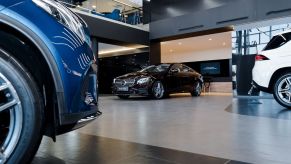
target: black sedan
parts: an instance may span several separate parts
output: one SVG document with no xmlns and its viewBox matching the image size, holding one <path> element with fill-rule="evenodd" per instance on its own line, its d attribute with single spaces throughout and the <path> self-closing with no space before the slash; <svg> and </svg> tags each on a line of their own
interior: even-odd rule
<svg viewBox="0 0 291 164">
<path fill-rule="evenodd" d="M 203 83 L 203 79 L 201 75 L 197 72 L 187 66 L 183 64 L 161 64 L 159 65 L 153 65 L 145 68 L 140 71 L 123 75 L 118 77 L 113 80 L 113 85 L 112 89 L 114 94 L 123 99 L 125 99 L 132 95 L 151 96 L 156 99 L 160 99 L 165 97 L 172 93 L 179 93 L 190 92 L 192 96 L 200 96 L 202 88 Z"/>
</svg>

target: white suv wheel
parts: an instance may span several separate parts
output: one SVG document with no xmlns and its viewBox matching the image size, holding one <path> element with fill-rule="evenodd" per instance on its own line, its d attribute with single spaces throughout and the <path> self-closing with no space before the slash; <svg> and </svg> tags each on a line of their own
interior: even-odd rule
<svg viewBox="0 0 291 164">
<path fill-rule="evenodd" d="M 291 73 L 288 73 L 284 74 L 280 77 L 278 79 L 275 83 L 274 88 L 274 96 L 277 101 L 283 106 L 287 108 L 291 108 Z"/>
</svg>

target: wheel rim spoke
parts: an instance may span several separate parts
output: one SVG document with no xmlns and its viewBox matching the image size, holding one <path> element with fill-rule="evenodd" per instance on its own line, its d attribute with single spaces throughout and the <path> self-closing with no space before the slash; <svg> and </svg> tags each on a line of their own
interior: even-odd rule
<svg viewBox="0 0 291 164">
<path fill-rule="evenodd" d="M 155 97 L 160 98 L 162 97 L 160 96 L 162 96 L 164 91 L 163 88 L 162 84 L 158 82 L 159 83 L 154 84 L 154 89 L 153 89 Z"/>
<path fill-rule="evenodd" d="M 290 104 L 291 102 L 291 77 L 289 77 L 291 76 L 287 77 L 281 80 L 278 86 L 277 87 L 277 92 L 279 96 L 280 99 L 286 103 Z"/>
<path fill-rule="evenodd" d="M 13 86 L 10 82 L 4 75 L 0 73 L 0 114 L 3 119 L 4 117 L 4 120 L 0 120 L 1 133 L 0 146 L 0 164 L 2 164 L 6 162 L 15 149 L 15 148 L 19 141 L 20 136 L 22 129 L 23 113 L 21 103 L 17 93 Z M 2 132 L 3 129 L 8 129 L 3 131 Z"/>
<path fill-rule="evenodd" d="M 4 164 L 5 160 L 6 162 L 6 157 L 1 151 L 0 154 L 0 164 Z"/>
<path fill-rule="evenodd" d="M 289 78 L 287 78 L 285 79 L 287 84 L 290 86 L 291 84 L 291 82 Z"/>
<path fill-rule="evenodd" d="M 289 89 L 285 89 L 287 88 L 279 90 L 280 93 L 286 93 L 290 90 Z"/>
<path fill-rule="evenodd" d="M 0 112 L 5 111 L 3 110 L 9 109 L 18 104 L 20 102 L 16 100 L 12 100 L 14 101 L 10 101 L 10 102 L 5 104 L 1 106 L 0 107 Z"/>
<path fill-rule="evenodd" d="M 1 85 L 0 88 L 0 92 L 4 90 L 8 89 L 9 85 L 5 83 Z"/>
</svg>

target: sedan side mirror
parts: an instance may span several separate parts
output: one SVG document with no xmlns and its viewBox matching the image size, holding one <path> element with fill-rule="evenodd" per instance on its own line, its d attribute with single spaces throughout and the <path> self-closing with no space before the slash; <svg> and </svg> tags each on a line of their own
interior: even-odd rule
<svg viewBox="0 0 291 164">
<path fill-rule="evenodd" d="M 171 68 L 170 73 L 173 74 L 179 73 L 179 70 L 177 69 L 172 69 Z"/>
</svg>

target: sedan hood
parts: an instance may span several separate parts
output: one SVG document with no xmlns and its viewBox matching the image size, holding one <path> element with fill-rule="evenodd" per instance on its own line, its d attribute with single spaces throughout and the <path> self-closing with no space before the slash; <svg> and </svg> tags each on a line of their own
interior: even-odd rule
<svg viewBox="0 0 291 164">
<path fill-rule="evenodd" d="M 138 77 L 150 77 L 159 78 L 163 77 L 165 73 L 158 73 L 142 72 L 132 72 L 134 73 L 130 73 L 117 77 L 119 79 L 127 79 L 131 78 L 130 79 Z"/>
</svg>

